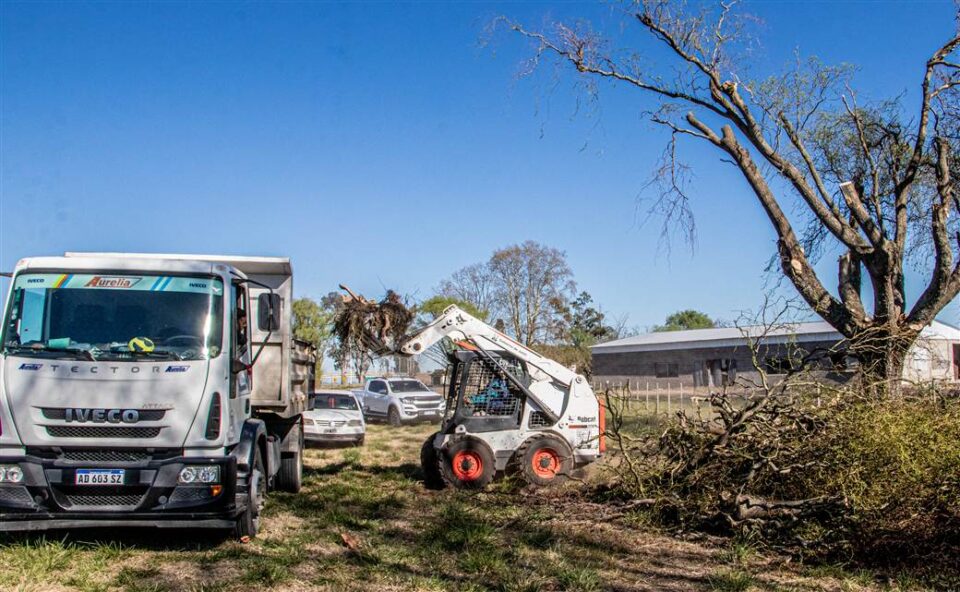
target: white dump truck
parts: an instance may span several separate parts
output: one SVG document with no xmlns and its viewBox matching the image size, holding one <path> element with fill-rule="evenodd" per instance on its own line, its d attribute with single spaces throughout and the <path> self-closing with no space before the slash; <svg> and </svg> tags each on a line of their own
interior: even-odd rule
<svg viewBox="0 0 960 592">
<path fill-rule="evenodd" d="M 101 526 L 137 526 L 233 529 L 239 538 L 255 536 L 265 494 L 271 489 L 297 492 L 302 482 L 303 419 L 312 383 L 317 352 L 292 337 L 292 268 L 287 258 L 99 253 L 68 253 L 64 256 L 21 259 L 12 274 L 2 330 L 2 363 L 0 367 L 0 531 Z"/>
</svg>

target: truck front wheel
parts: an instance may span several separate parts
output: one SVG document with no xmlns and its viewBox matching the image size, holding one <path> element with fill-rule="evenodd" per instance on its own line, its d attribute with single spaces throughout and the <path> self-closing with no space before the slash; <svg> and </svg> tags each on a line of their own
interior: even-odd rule
<svg viewBox="0 0 960 592">
<path fill-rule="evenodd" d="M 261 511 L 265 500 L 266 483 L 263 466 L 263 462 L 260 450 L 257 448 L 254 458 L 254 462 L 248 480 L 248 490 L 246 494 L 246 506 L 244 510 L 236 519 L 236 535 L 239 540 L 248 540 L 254 538 L 258 531 Z"/>
<path fill-rule="evenodd" d="M 399 412 L 396 407 L 390 407 L 388 413 L 388 421 L 391 426 L 398 427 L 402 425 L 402 420 Z"/>
</svg>

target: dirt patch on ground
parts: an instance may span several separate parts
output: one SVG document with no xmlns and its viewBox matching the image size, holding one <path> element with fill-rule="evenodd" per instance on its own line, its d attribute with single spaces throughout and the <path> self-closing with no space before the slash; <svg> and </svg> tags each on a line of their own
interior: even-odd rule
<svg viewBox="0 0 960 592">
<path fill-rule="evenodd" d="M 851 573 L 838 568 L 812 568 L 730 541 L 705 537 L 690 539 L 668 534 L 639 513 L 611 513 L 609 507 L 584 498 L 582 483 L 572 483 L 561 489 L 534 492 L 503 483 L 482 494 L 424 490 L 418 463 L 420 444 L 436 427 L 424 425 L 398 428 L 370 425 L 366 446 L 359 449 L 308 449 L 304 490 L 299 494 L 272 493 L 262 520 L 261 535 L 248 544 L 185 533 L 165 539 L 119 532 L 90 541 L 82 532 L 55 539 L 39 537 L 11 540 L 0 546 L 0 588 L 15 590 L 61 590 L 149 592 L 271 590 L 295 592 L 338 590 L 438 590 L 543 592 L 557 590 L 580 591 L 827 591 L 924 590 L 923 586 L 904 580 L 892 588 L 865 571 Z"/>
</svg>

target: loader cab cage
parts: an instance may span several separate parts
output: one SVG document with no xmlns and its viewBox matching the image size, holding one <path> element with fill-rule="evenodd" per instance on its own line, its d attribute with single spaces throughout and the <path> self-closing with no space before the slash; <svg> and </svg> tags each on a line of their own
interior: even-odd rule
<svg viewBox="0 0 960 592">
<path fill-rule="evenodd" d="M 514 358 L 492 352 L 481 353 L 470 351 L 456 351 L 451 354 L 448 379 L 447 419 L 452 421 L 452 425 L 463 425 L 471 432 L 484 432 L 515 428 L 520 424 L 525 400 L 524 390 L 512 381 L 510 375 L 529 383 L 525 365 Z"/>
</svg>

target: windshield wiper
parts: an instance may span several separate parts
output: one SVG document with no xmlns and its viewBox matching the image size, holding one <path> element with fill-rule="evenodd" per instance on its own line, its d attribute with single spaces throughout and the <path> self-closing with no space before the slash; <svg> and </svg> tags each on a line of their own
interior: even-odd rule
<svg viewBox="0 0 960 592">
<path fill-rule="evenodd" d="M 176 352 L 171 350 L 165 350 L 155 349 L 151 351 L 131 350 L 122 351 L 112 350 L 110 353 L 122 355 L 129 355 L 132 357 L 157 358 L 162 359 L 168 359 L 183 360 L 182 356 Z"/>
<path fill-rule="evenodd" d="M 77 347 L 54 348 L 41 343 L 36 343 L 27 345 L 12 343 L 8 343 L 4 345 L 7 352 L 26 353 L 34 353 L 47 354 L 66 353 L 81 356 L 85 359 L 91 361 L 96 361 L 96 358 L 91 350 Z"/>
</svg>

